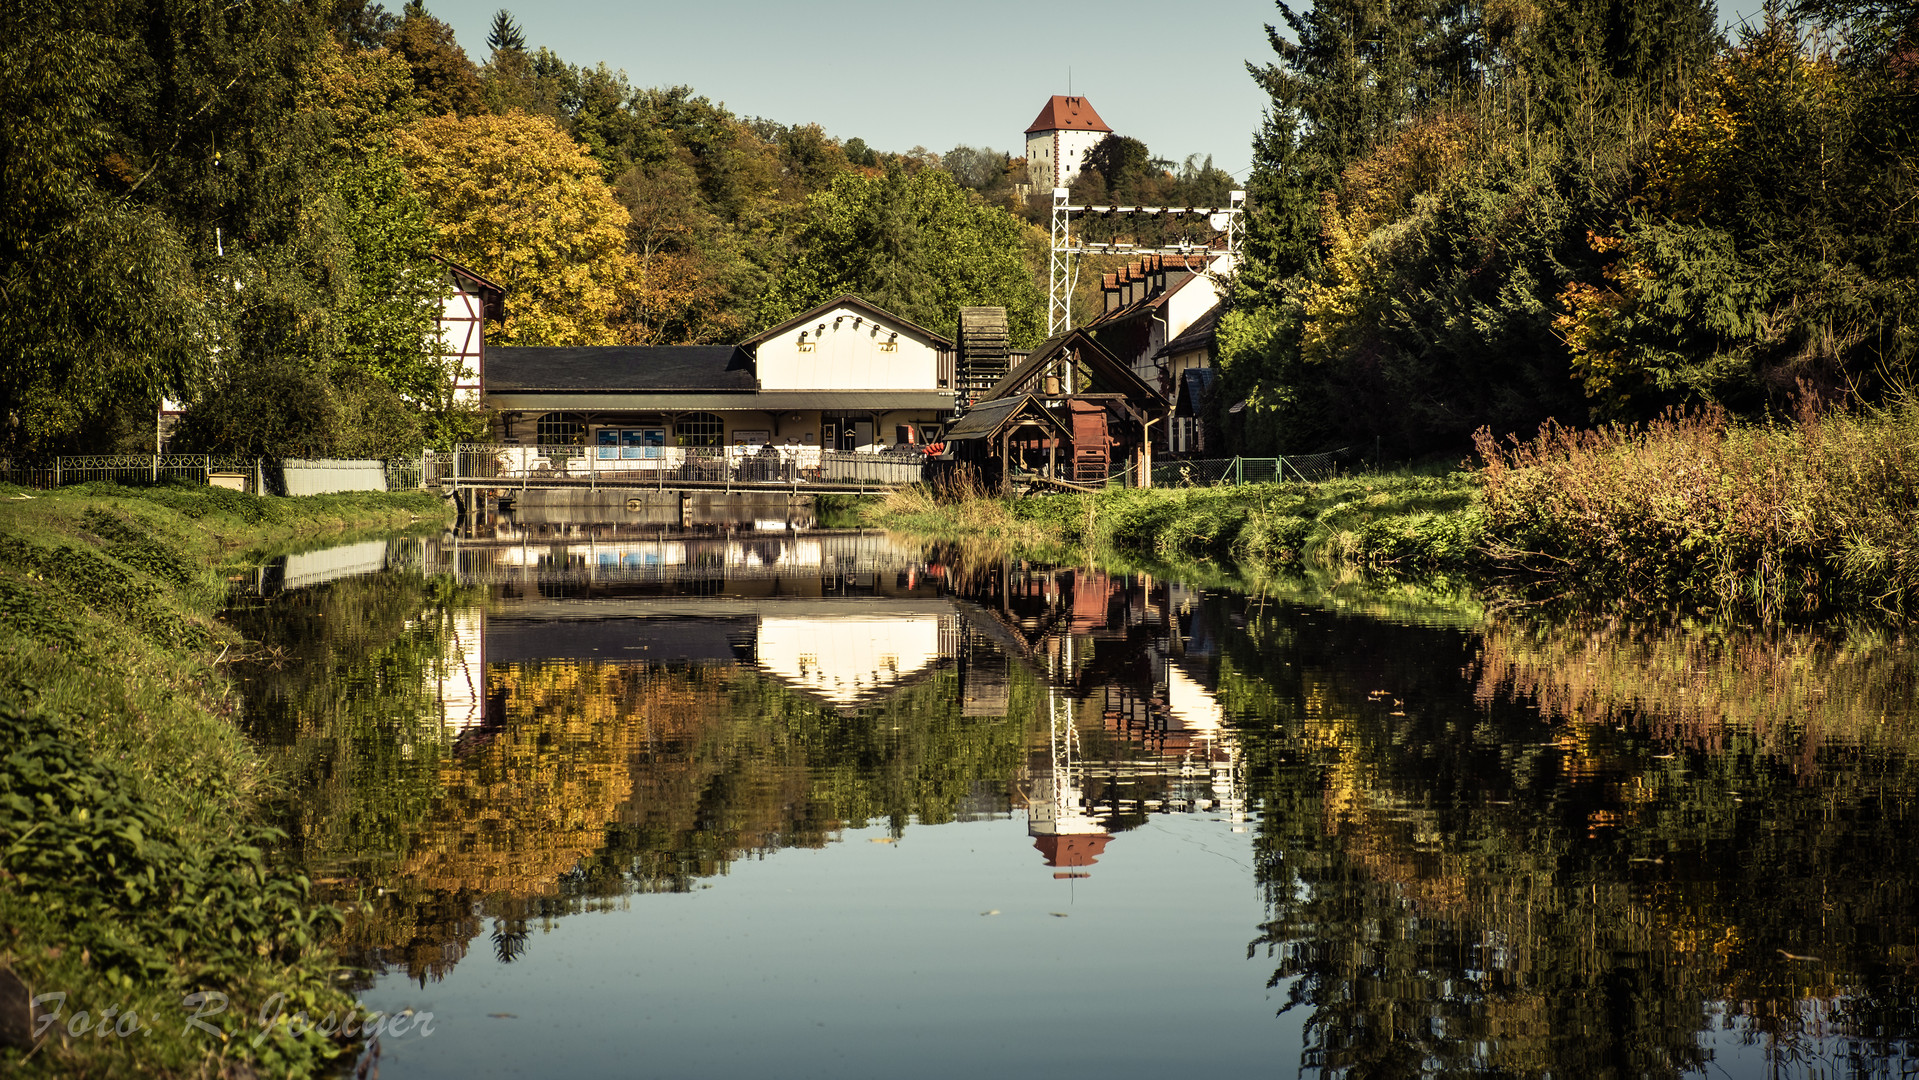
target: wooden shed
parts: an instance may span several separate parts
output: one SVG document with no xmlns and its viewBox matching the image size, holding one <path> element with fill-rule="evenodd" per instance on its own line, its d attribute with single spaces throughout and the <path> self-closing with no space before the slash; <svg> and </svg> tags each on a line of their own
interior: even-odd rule
<svg viewBox="0 0 1919 1080">
<path fill-rule="evenodd" d="M 927 463 L 927 480 L 937 485 L 970 476 L 991 491 L 1007 491 L 1014 472 L 1054 479 L 1064 479 L 1070 464 L 1061 451 L 1071 446 L 1071 434 L 1062 416 L 1031 393 L 999 398 L 976 406 L 946 429 L 942 454 Z"/>
<path fill-rule="evenodd" d="M 1151 426 L 1162 421 L 1169 403 L 1160 392 L 1140 379 L 1130 368 L 1083 331 L 1074 330 L 1045 341 L 982 398 L 975 411 L 1002 400 L 1032 397 L 1067 433 L 1070 443 L 1062 456 L 1068 468 L 1051 472 L 1051 477 L 1074 486 L 1104 485 L 1113 470 L 1130 466 L 1139 486 L 1151 485 Z"/>
</svg>

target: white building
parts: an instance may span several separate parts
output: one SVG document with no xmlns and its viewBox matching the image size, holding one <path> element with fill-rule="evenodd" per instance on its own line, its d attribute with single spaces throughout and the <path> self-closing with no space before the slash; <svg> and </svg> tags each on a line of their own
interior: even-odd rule
<svg viewBox="0 0 1919 1080">
<path fill-rule="evenodd" d="M 1053 95 L 1026 132 L 1026 155 L 1029 178 L 1042 192 L 1055 188 L 1068 186 L 1081 170 L 1085 154 L 1113 131 L 1104 123 L 1085 97 Z"/>
<path fill-rule="evenodd" d="M 810 447 L 820 450 L 875 452 L 896 444 L 928 442 L 954 410 L 954 342 L 848 294 L 829 301 L 736 345 L 560 347 L 487 347 L 483 399 L 496 414 L 501 441 L 522 444 L 584 443 L 596 447 L 597 459 L 668 459 L 673 447 Z"/>
</svg>

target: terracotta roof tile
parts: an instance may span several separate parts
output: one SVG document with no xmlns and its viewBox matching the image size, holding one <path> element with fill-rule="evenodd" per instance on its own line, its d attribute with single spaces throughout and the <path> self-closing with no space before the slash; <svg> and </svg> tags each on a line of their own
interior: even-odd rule
<svg viewBox="0 0 1919 1080">
<path fill-rule="evenodd" d="M 1103 122 L 1085 97 L 1077 96 L 1053 95 L 1026 133 L 1059 130 L 1082 130 L 1106 132 L 1110 133 L 1112 129 Z"/>
</svg>

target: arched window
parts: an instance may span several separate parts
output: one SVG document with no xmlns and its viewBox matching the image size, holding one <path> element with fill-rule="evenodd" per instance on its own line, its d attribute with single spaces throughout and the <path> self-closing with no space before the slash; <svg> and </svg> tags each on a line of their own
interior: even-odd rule
<svg viewBox="0 0 1919 1080">
<path fill-rule="evenodd" d="M 705 411 L 679 415 L 675 425 L 676 444 L 683 447 L 720 447 L 724 445 L 724 422 L 720 416 Z"/>
<path fill-rule="evenodd" d="M 566 412 L 550 412 L 541 415 L 537 421 L 537 442 L 544 445 L 582 445 L 585 440 L 586 423 L 582 414 Z"/>
</svg>

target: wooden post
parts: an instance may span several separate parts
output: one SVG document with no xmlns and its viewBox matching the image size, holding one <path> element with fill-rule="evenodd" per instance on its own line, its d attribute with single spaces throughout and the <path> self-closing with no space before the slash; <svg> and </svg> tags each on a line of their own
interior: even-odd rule
<svg viewBox="0 0 1919 1080">
<path fill-rule="evenodd" d="M 254 493 L 258 496 L 264 496 L 266 493 L 264 487 L 264 482 L 263 459 L 256 458 L 254 484 Z"/>
<path fill-rule="evenodd" d="M 1142 488 L 1150 488 L 1152 484 L 1152 436 L 1151 431 L 1152 421 L 1146 419 L 1142 413 L 1141 425 L 1142 439 L 1140 457 L 1140 471 L 1136 486 Z"/>
</svg>

